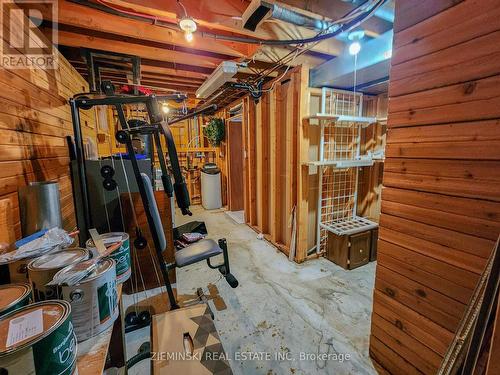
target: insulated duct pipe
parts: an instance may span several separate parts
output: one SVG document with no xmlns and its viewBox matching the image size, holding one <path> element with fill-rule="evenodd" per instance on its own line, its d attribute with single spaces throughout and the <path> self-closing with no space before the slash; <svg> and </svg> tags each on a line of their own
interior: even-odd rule
<svg viewBox="0 0 500 375">
<path fill-rule="evenodd" d="M 323 31 L 328 29 L 335 24 L 330 21 L 324 20 L 307 15 L 299 12 L 275 2 L 262 0 L 253 0 L 243 15 L 244 28 L 253 31 L 255 31 L 258 25 L 265 19 L 270 18 L 319 31 Z"/>
</svg>

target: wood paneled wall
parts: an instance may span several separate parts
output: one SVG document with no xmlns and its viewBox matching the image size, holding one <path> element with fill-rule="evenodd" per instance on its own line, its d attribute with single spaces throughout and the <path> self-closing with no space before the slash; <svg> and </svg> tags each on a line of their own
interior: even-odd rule
<svg viewBox="0 0 500 375">
<path fill-rule="evenodd" d="M 2 86 L 0 93 L 0 242 L 12 242 L 21 237 L 18 199 L 17 192 L 18 188 L 32 181 L 44 181 L 51 180 L 59 182 L 64 227 L 69 230 L 76 226 L 69 168 L 69 160 L 65 137 L 72 134 L 72 125 L 68 99 L 76 93 L 89 91 L 85 81 L 67 61 L 59 54 L 59 67 L 54 70 L 43 70 L 38 68 L 22 69 L 5 69 L 0 66 L 0 82 Z M 95 117 L 93 111 L 82 112 L 82 123 L 84 136 L 95 138 Z M 23 30 L 22 23 L 18 21 L 16 33 L 27 33 L 27 28 Z"/>
<path fill-rule="evenodd" d="M 431 1 L 397 0 L 396 4 L 394 45 L 390 77 L 388 131 L 378 249 L 378 260 L 372 320 L 370 354 L 376 362 L 392 374 L 434 374 L 438 368 L 488 256 L 500 231 L 500 97 L 500 10 L 497 0 Z"/>
</svg>

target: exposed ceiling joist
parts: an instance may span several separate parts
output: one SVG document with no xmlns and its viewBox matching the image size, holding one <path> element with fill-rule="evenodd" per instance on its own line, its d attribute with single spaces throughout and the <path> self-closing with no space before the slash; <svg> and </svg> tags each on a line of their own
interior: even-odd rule
<svg viewBox="0 0 500 375">
<path fill-rule="evenodd" d="M 247 30 L 243 28 L 241 16 L 249 4 L 249 1 L 235 0 L 201 1 L 197 0 L 182 0 L 189 14 L 198 23 L 200 31 L 207 30 L 213 33 L 226 32 L 263 39 L 275 39 L 306 38 L 316 35 L 315 31 L 279 22 L 267 22 L 254 32 Z M 119 8 L 159 17 L 175 22 L 182 12 L 176 1 L 151 0 L 146 3 L 141 0 L 106 0 L 106 3 Z M 312 50 L 334 57 L 343 47 L 343 42 L 334 39 L 330 39 L 317 44 Z"/>
<path fill-rule="evenodd" d="M 62 25 L 66 25 L 101 32 L 120 35 L 146 41 L 162 43 L 180 47 L 189 47 L 195 50 L 227 55 L 233 58 L 240 58 L 250 56 L 257 47 L 242 43 L 218 41 L 206 38 L 203 39 L 197 38 L 190 44 L 185 40 L 183 32 L 175 29 L 175 24 L 173 29 L 154 25 L 153 22 L 149 23 L 144 22 L 113 15 L 88 7 L 76 4 L 69 1 L 58 1 L 58 16 L 56 20 L 52 20 L 52 12 L 49 4 L 41 8 L 43 13 L 44 19 L 54 21 Z"/>
<path fill-rule="evenodd" d="M 184 64 L 191 61 L 196 56 L 182 52 L 172 51 L 154 47 L 150 47 L 138 44 L 129 43 L 124 41 L 113 40 L 112 42 L 108 39 L 79 34 L 60 30 L 58 34 L 58 43 L 65 46 L 78 47 L 84 46 L 93 49 L 138 56 L 142 59 L 156 60 L 168 62 L 175 64 Z M 213 69 L 223 60 L 204 56 L 200 56 L 198 61 L 193 61 L 198 66 L 206 68 Z"/>
</svg>

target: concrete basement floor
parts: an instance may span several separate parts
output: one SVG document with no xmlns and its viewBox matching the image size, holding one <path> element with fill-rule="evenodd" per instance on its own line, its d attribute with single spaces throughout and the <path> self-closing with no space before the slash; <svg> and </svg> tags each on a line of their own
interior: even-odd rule
<svg viewBox="0 0 500 375">
<path fill-rule="evenodd" d="M 207 211 L 196 205 L 192 217 L 177 216 L 176 225 L 193 220 L 205 221 L 210 237 L 215 239 L 227 237 L 232 271 L 239 281 L 239 287 L 233 290 L 220 276 L 219 272 L 208 268 L 204 262 L 177 270 L 177 285 L 179 294 L 192 294 L 200 286 L 207 292 L 208 283 L 216 284 L 220 294 L 227 306 L 227 310 L 217 311 L 210 302 L 215 315 L 215 323 L 225 350 L 230 358 L 235 358 L 235 352 L 268 352 L 273 357 L 275 352 L 289 352 L 288 356 L 291 360 L 262 360 L 230 361 L 233 374 L 376 374 L 368 355 L 372 294 L 374 286 L 375 262 L 349 272 L 324 259 L 312 260 L 300 265 L 288 261 L 287 257 L 266 241 L 257 239 L 257 234 L 245 224 L 238 224 L 221 210 Z M 136 353 L 140 344 L 149 339 L 149 327 L 127 334 L 127 350 L 129 358 Z M 130 374 L 148 374 L 150 370 L 148 361 L 143 361 L 129 370 Z M 300 360 L 301 353 L 311 355 L 329 353 L 331 360 L 311 359 Z M 129 303 L 131 296 L 125 296 L 125 304 Z"/>
</svg>

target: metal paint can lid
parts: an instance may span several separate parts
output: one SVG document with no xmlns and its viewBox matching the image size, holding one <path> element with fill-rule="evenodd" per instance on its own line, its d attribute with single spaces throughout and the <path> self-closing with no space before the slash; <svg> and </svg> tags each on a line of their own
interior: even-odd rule
<svg viewBox="0 0 500 375">
<path fill-rule="evenodd" d="M 111 269 L 115 267 L 115 261 L 110 258 L 102 258 L 97 261 L 97 265 L 91 273 L 81 280 L 78 284 L 86 283 L 93 280 L 97 278 Z M 75 263 L 75 264 L 68 266 L 57 273 L 54 277 L 54 279 L 60 279 L 64 278 L 69 274 L 82 271 L 81 268 L 80 263 Z"/>
<path fill-rule="evenodd" d="M 6 310 L 15 305 L 31 293 L 31 288 L 29 284 L 25 283 L 18 283 L 14 284 L 0 285 L 0 312 Z"/>
<path fill-rule="evenodd" d="M 31 261 L 28 266 L 28 270 L 50 270 L 63 268 L 71 264 L 88 259 L 89 257 L 89 252 L 87 249 L 79 248 L 73 248 L 54 253 L 48 254 L 37 258 Z"/>
<path fill-rule="evenodd" d="M 56 301 L 52 300 L 32 304 L 13 311 L 0 318 L 0 337 L 4 337 L 6 340 L 0 340 L 0 359 L 3 355 L 7 355 L 18 350 L 31 346 L 42 339 L 47 336 L 59 327 L 67 318 L 71 312 L 71 307 L 69 303 L 65 301 Z M 11 322 L 18 320 L 22 320 L 24 316 L 41 309 L 43 325 L 41 333 L 32 336 L 20 341 L 13 345 L 7 347 L 7 339 Z"/>
</svg>

